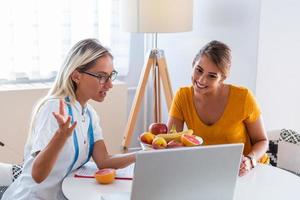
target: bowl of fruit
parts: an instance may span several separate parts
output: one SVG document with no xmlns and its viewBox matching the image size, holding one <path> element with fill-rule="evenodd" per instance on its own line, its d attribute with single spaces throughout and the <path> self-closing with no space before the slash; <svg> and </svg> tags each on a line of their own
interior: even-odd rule
<svg viewBox="0 0 300 200">
<path fill-rule="evenodd" d="M 171 127 L 173 128 L 168 132 L 168 129 L 166 125 L 162 123 L 154 123 L 149 126 L 149 127 L 148 131 L 141 134 L 139 138 L 140 139 L 140 143 L 143 150 L 163 149 L 170 148 L 178 148 L 187 147 L 198 146 L 202 144 L 203 143 L 203 139 L 201 137 L 193 135 L 193 130 L 189 129 L 184 131 L 178 132 L 176 131 L 175 127 Z"/>
</svg>

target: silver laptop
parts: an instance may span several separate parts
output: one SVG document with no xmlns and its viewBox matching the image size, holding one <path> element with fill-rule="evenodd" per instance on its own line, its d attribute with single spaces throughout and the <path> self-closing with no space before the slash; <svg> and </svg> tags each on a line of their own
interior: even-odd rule
<svg viewBox="0 0 300 200">
<path fill-rule="evenodd" d="M 239 169 L 240 161 L 243 148 L 243 144 L 228 144 L 224 145 L 217 145 L 183 148 L 138 152 L 134 172 L 134 176 L 130 200 L 201 200 L 232 200 L 234 197 L 234 192 Z"/>
</svg>

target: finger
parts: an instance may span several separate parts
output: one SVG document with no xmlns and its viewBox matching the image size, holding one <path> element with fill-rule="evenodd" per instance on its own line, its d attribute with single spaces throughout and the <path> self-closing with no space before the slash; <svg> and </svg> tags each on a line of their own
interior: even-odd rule
<svg viewBox="0 0 300 200">
<path fill-rule="evenodd" d="M 238 175 L 241 177 L 242 175 L 243 177 L 244 172 L 241 170 L 240 170 Z"/>
<path fill-rule="evenodd" d="M 60 126 L 64 124 L 64 118 L 60 115 L 58 113 L 52 112 L 53 116 L 56 118 L 57 122 L 59 125 Z"/>
<path fill-rule="evenodd" d="M 243 160 L 240 164 L 240 168 L 244 168 L 246 165 L 244 161 Z"/>
<path fill-rule="evenodd" d="M 77 124 L 77 122 L 75 122 L 68 128 L 67 128 L 66 132 L 68 136 L 71 136 Z"/>
<path fill-rule="evenodd" d="M 64 125 L 65 128 L 69 128 L 70 126 L 71 121 L 71 117 L 69 116 L 68 116 L 66 121 Z"/>
<path fill-rule="evenodd" d="M 243 175 L 247 174 L 248 171 L 244 169 L 240 169 L 239 174 L 239 176 L 245 176 Z"/>
<path fill-rule="evenodd" d="M 241 163 L 241 166 L 245 166 L 246 164 L 243 160 Z"/>
<path fill-rule="evenodd" d="M 70 124 L 70 120 L 71 122 L 70 116 L 68 116 L 66 121 L 62 124 L 61 124 L 60 128 L 62 132 L 67 133 L 65 134 L 70 135 L 69 130 Z"/>
<path fill-rule="evenodd" d="M 247 158 L 243 156 L 242 161 L 242 162 L 246 162 L 247 160 Z"/>
<path fill-rule="evenodd" d="M 242 173 L 239 173 L 240 178 L 241 177 L 245 175 L 247 173 L 243 172 L 240 172 Z"/>
<path fill-rule="evenodd" d="M 65 108 L 64 110 L 65 104 L 63 99 L 60 99 L 59 104 L 59 114 L 62 114 L 60 115 L 65 116 Z"/>
<path fill-rule="evenodd" d="M 70 129 L 69 127 L 70 132 L 73 132 L 77 124 L 77 121 L 76 121 L 71 125 Z"/>
</svg>

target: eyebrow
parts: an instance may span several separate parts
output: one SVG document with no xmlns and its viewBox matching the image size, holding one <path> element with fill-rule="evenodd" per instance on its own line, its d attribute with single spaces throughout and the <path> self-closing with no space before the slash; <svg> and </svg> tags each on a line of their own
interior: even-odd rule
<svg viewBox="0 0 300 200">
<path fill-rule="evenodd" d="M 98 74 L 102 74 L 109 75 L 115 71 L 116 70 L 111 70 L 113 71 L 109 73 L 102 71 L 93 72 L 93 73 Z"/>
<path fill-rule="evenodd" d="M 218 74 L 219 73 L 213 72 L 208 72 L 208 74 L 217 76 Z M 202 67 L 199 65 L 195 66 L 197 67 L 204 71 Z"/>
</svg>

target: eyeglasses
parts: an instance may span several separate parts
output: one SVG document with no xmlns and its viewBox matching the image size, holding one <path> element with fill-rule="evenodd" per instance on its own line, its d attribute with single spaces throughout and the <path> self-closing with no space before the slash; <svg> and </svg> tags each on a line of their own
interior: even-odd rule
<svg viewBox="0 0 300 200">
<path fill-rule="evenodd" d="M 80 73 L 83 73 L 94 77 L 98 79 L 99 83 L 102 84 L 107 83 L 109 79 L 112 81 L 114 81 L 117 77 L 118 72 L 114 70 L 110 73 L 112 74 L 108 74 L 104 72 L 102 72 L 94 73 L 86 71 L 80 71 Z"/>
</svg>

